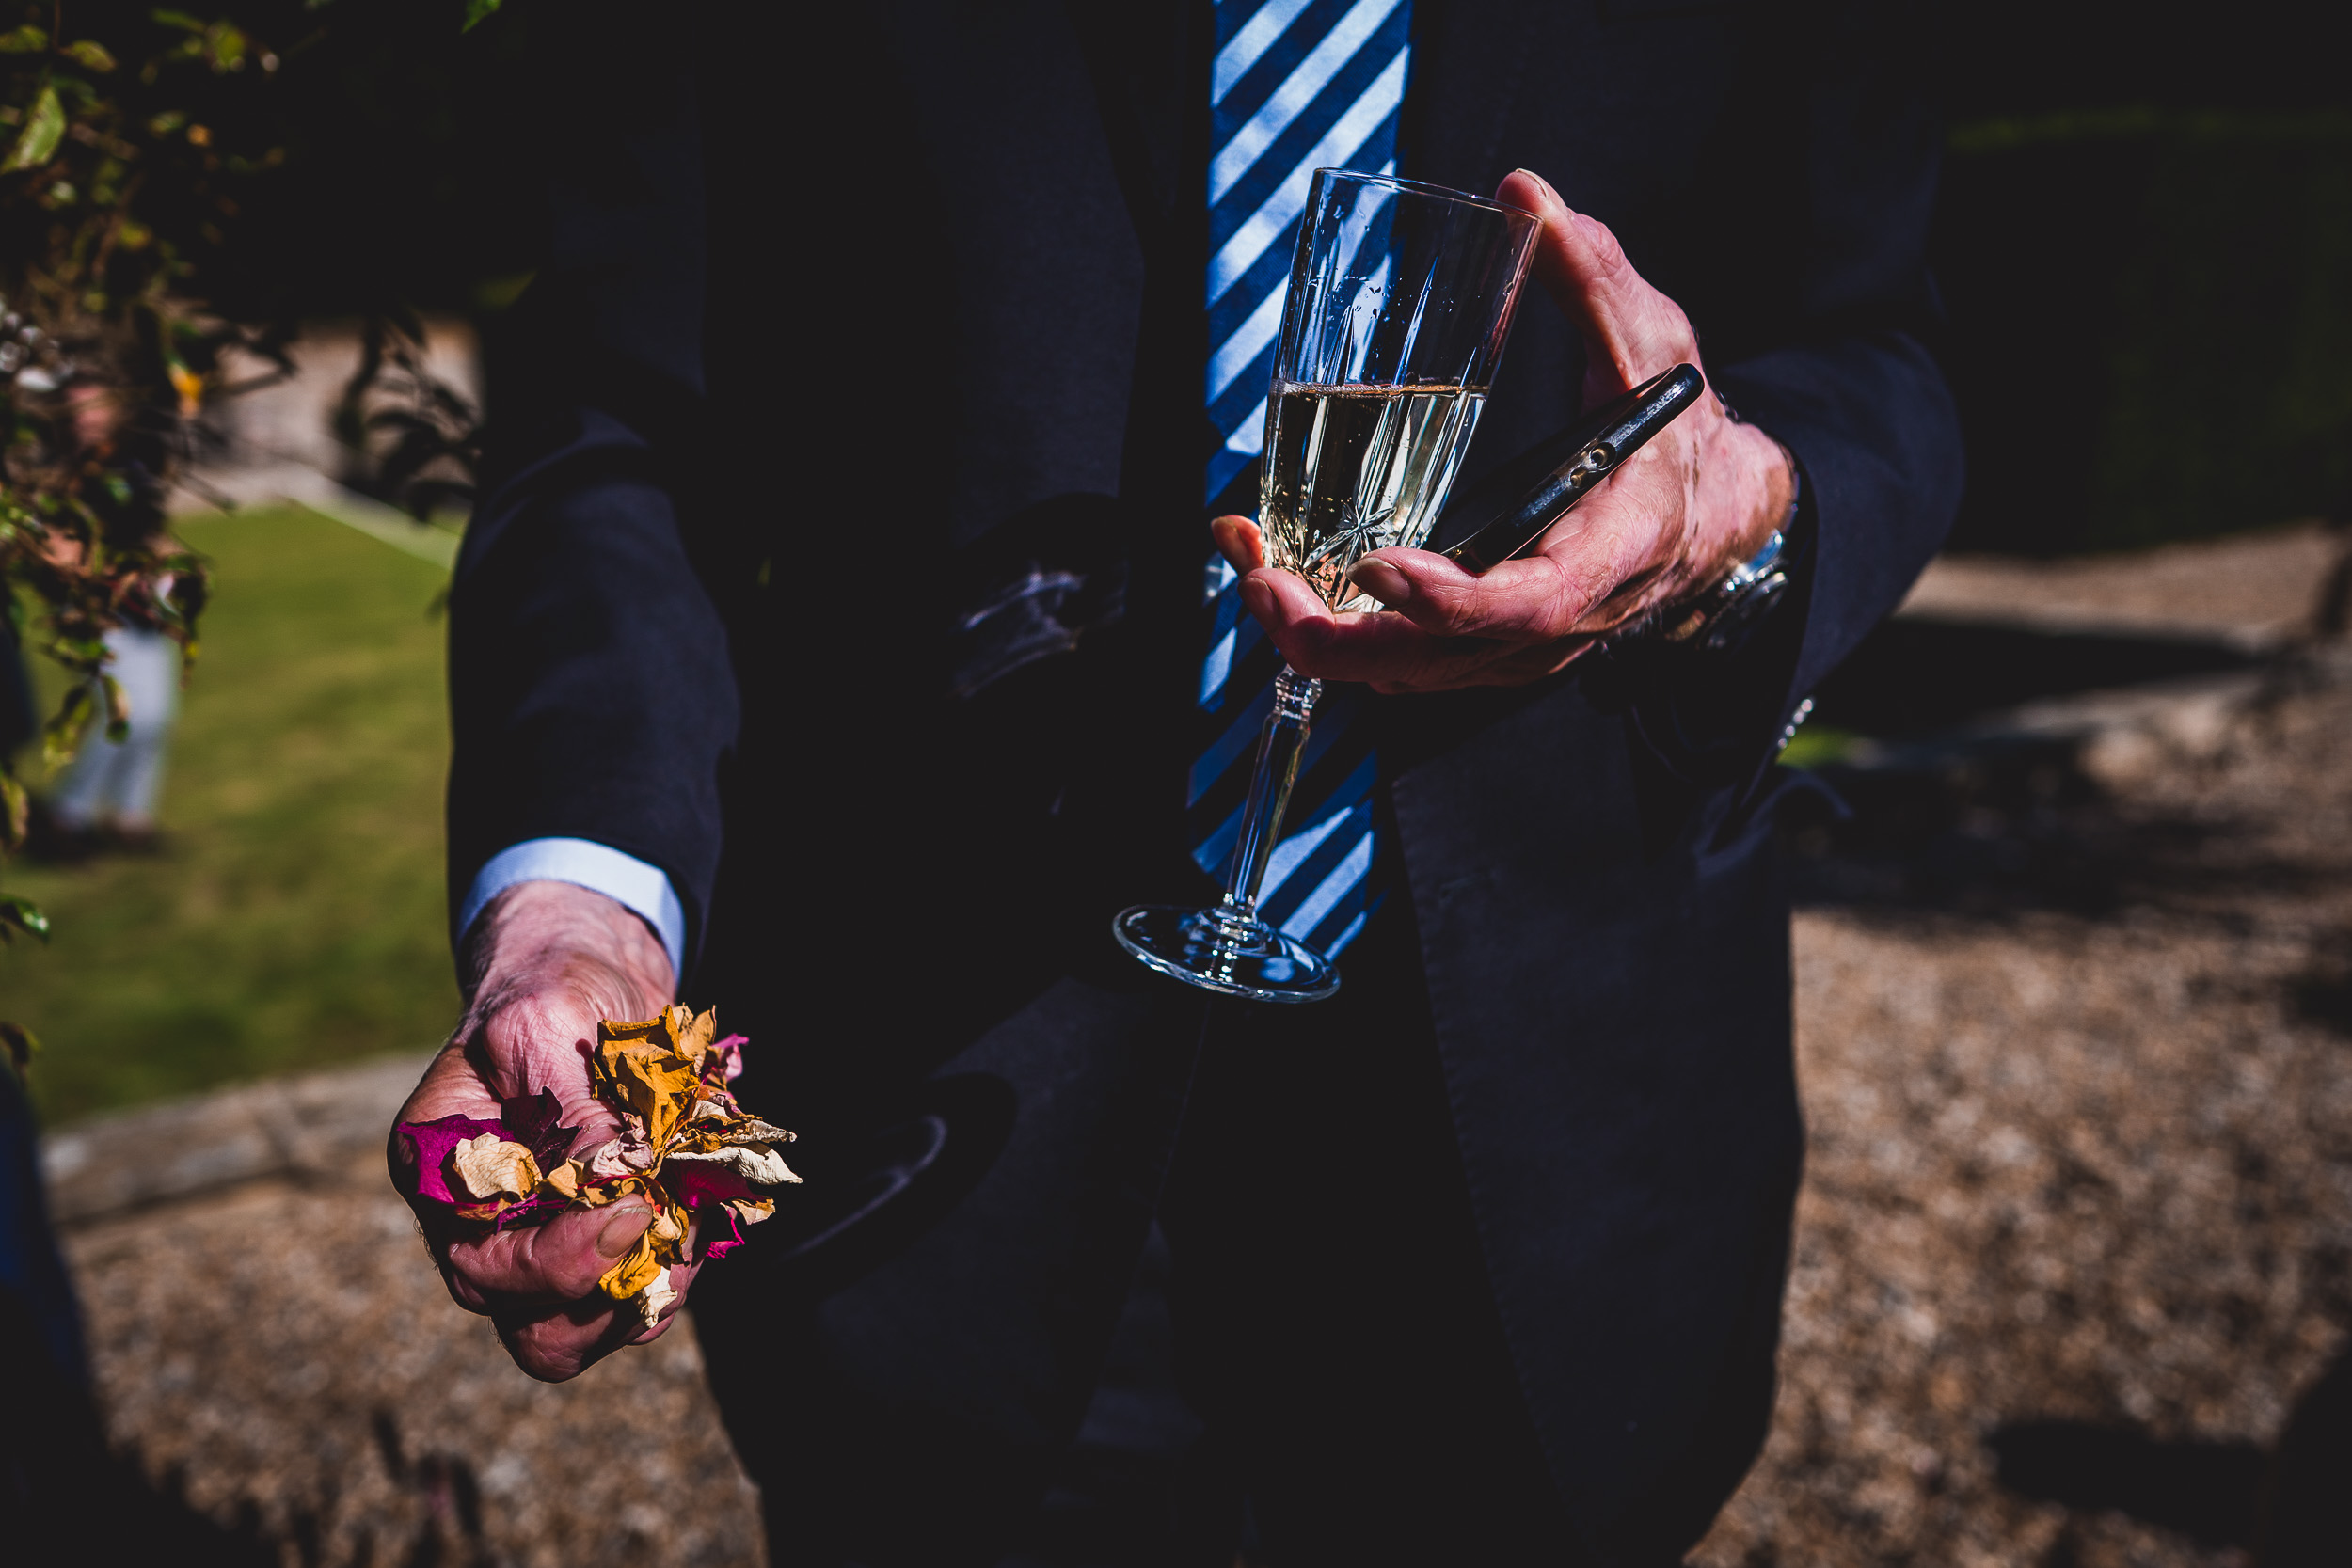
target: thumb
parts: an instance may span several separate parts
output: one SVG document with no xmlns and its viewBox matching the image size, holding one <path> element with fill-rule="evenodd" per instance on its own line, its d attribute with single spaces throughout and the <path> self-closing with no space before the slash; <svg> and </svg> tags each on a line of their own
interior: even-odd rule
<svg viewBox="0 0 2352 1568">
<path fill-rule="evenodd" d="M 1534 213 L 1541 221 L 1533 265 L 1541 284 L 1583 335 L 1588 356 L 1588 403 L 1621 390 L 1686 360 L 1696 362 L 1696 343 L 1687 317 L 1678 306 L 1642 278 L 1609 229 L 1595 218 L 1572 211 L 1545 180 L 1524 169 L 1507 175 L 1497 192 L 1498 200 Z"/>
<path fill-rule="evenodd" d="M 633 1250 L 657 1217 L 651 1203 L 633 1196 L 603 1208 L 568 1210 L 542 1225 L 524 1227 L 453 1242 L 448 1250 L 453 1290 L 470 1307 L 479 1301 L 564 1302 L 591 1296 L 604 1274 Z"/>
</svg>

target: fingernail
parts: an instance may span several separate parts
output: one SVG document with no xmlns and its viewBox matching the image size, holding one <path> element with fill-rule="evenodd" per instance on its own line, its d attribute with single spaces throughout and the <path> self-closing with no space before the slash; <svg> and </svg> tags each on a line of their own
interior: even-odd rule
<svg viewBox="0 0 2352 1568">
<path fill-rule="evenodd" d="M 633 1248 L 651 1224 L 653 1216 L 650 1209 L 639 1205 L 618 1209 L 600 1229 L 596 1243 L 598 1253 L 609 1259 L 617 1259 Z"/>
<path fill-rule="evenodd" d="M 1358 587 L 1384 604 L 1394 605 L 1411 596 L 1411 584 L 1405 575 L 1388 562 L 1375 560 L 1366 560 L 1357 563 L 1350 576 Z"/>
<path fill-rule="evenodd" d="M 1240 591 L 1245 606 L 1253 616 L 1262 620 L 1271 619 L 1275 611 L 1275 598 L 1272 591 L 1263 580 L 1253 577 L 1244 579 Z"/>
<path fill-rule="evenodd" d="M 1533 181 L 1556 202 L 1565 207 L 1566 205 L 1551 183 L 1536 171 L 1521 167 L 1516 171 Z"/>
</svg>

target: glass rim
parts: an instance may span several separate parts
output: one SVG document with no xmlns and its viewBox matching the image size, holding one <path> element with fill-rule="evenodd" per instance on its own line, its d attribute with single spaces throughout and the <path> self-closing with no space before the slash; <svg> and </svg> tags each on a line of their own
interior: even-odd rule
<svg viewBox="0 0 2352 1568">
<path fill-rule="evenodd" d="M 1317 178 L 1326 176 L 1390 188 L 1398 192 L 1450 201 L 1541 223 L 1540 215 L 1531 211 L 1453 188 L 1395 175 L 1370 173 L 1335 166 L 1325 166 L 1312 171 Z"/>
</svg>

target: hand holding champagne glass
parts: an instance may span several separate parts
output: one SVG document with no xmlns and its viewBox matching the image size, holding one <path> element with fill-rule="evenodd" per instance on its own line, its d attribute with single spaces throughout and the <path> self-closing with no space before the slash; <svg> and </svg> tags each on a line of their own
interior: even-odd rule
<svg viewBox="0 0 2352 1568">
<path fill-rule="evenodd" d="M 1434 525 L 1463 460 L 1502 349 L 1537 230 L 1534 214 L 1474 197 L 1398 178 L 1327 169 L 1316 172 L 1301 221 L 1266 413 L 1260 516 L 1269 564 L 1298 574 L 1337 611 L 1378 608 L 1347 580 L 1356 561 L 1376 548 L 1421 546 Z M 1277 842 L 1322 684 L 1284 668 L 1260 740 L 1223 899 L 1205 911 L 1138 905 L 1116 917 L 1113 934 L 1145 965 L 1201 989 L 1263 1001 L 1308 1002 L 1332 995 L 1340 981 L 1332 960 L 1258 918 L 1257 900 L 1268 856 Z"/>
</svg>

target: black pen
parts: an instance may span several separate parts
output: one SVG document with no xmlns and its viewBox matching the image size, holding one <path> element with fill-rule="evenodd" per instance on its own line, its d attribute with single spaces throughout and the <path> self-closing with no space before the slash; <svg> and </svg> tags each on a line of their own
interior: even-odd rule
<svg viewBox="0 0 2352 1568">
<path fill-rule="evenodd" d="M 1706 382 L 1694 366 L 1684 363 L 1640 385 L 1583 417 L 1568 428 L 1509 461 L 1502 469 L 1453 501 L 1447 511 L 1475 520 L 1469 536 L 1441 553 L 1474 573 L 1482 573 L 1531 546 L 1555 522 L 1699 397 Z"/>
</svg>

